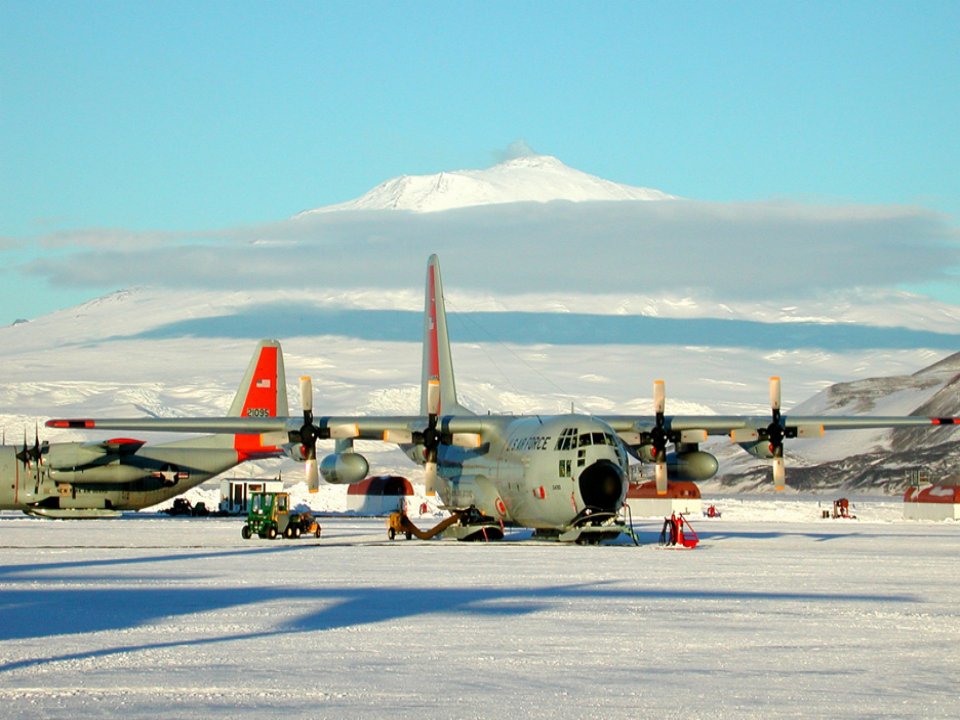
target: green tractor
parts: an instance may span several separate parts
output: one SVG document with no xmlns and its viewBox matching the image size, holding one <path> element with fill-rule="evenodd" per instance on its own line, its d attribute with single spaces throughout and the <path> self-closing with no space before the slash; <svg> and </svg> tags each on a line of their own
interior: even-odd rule
<svg viewBox="0 0 960 720">
<path fill-rule="evenodd" d="M 290 511 L 290 500 L 288 492 L 256 492 L 251 495 L 247 521 L 242 528 L 241 532 L 243 539 L 249 539 L 254 535 L 267 539 L 274 539 L 279 535 L 291 539 L 310 534 L 319 539 L 321 533 L 321 526 L 309 512 L 298 513 Z"/>
</svg>

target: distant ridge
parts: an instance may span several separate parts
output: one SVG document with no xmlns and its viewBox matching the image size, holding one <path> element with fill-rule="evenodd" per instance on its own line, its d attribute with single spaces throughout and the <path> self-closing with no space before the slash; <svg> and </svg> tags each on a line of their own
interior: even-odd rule
<svg viewBox="0 0 960 720">
<path fill-rule="evenodd" d="M 536 202 L 543 203 L 560 200 L 573 202 L 594 201 L 658 201 L 676 198 L 658 190 L 619 184 L 569 167 L 555 157 L 543 155 L 528 155 L 505 161 L 485 170 L 461 170 L 430 175 L 402 176 L 386 181 L 355 200 L 305 211 L 296 216 L 302 217 L 314 214 L 347 210 L 381 210 L 390 209 L 426 213 L 466 207 L 522 202 Z"/>
</svg>

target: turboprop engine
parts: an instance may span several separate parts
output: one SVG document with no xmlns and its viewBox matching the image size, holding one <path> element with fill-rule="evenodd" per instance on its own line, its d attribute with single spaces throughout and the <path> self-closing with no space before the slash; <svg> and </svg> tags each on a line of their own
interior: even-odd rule
<svg viewBox="0 0 960 720">
<path fill-rule="evenodd" d="M 352 484 L 362 481 L 367 477 L 369 470 L 369 465 L 365 457 L 355 452 L 342 452 L 328 455 L 323 458 L 319 467 L 319 471 L 325 482 L 332 484 Z"/>
</svg>

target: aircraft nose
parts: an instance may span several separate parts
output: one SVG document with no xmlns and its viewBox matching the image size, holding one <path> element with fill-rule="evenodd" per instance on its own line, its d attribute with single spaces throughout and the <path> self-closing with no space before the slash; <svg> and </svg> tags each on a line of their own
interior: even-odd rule
<svg viewBox="0 0 960 720">
<path fill-rule="evenodd" d="M 580 474 L 579 481 L 580 494 L 583 501 L 586 506 L 602 511 L 615 512 L 619 510 L 622 501 L 625 481 L 622 469 L 616 464 L 609 460 L 599 460 L 588 467 Z"/>
</svg>

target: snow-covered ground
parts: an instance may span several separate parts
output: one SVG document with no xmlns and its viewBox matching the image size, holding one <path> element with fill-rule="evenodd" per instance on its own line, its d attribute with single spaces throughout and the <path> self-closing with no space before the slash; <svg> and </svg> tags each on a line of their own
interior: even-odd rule
<svg viewBox="0 0 960 720">
<path fill-rule="evenodd" d="M 955 678 L 960 655 L 960 573 L 956 573 L 960 528 L 955 522 L 903 522 L 898 502 L 890 499 L 853 499 L 858 521 L 821 520 L 818 499 L 736 497 L 708 498 L 724 512 L 721 520 L 693 520 L 702 541 L 695 551 L 658 550 L 659 520 L 639 521 L 640 545 L 587 547 L 536 542 L 523 531 L 492 545 L 387 540 L 382 519 L 326 517 L 320 541 L 242 541 L 239 518 L 172 518 L 147 512 L 114 521 L 47 521 L 0 513 L 0 717 L 166 717 L 475 718 L 958 717 L 960 697 Z"/>
</svg>

